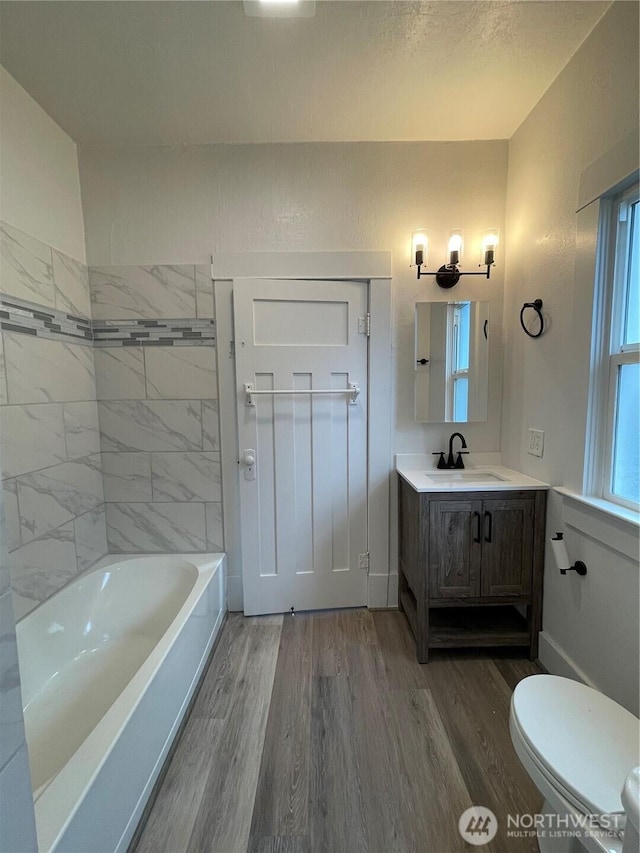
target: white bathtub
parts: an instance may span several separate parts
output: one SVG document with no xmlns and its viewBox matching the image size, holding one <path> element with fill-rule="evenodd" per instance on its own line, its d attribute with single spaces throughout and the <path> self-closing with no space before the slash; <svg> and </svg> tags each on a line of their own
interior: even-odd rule
<svg viewBox="0 0 640 853">
<path fill-rule="evenodd" d="M 224 555 L 111 555 L 16 624 L 25 722 L 33 785 L 39 852 L 110 853 L 126 850 L 187 707 L 223 619 L 226 607 L 226 563 Z"/>
</svg>

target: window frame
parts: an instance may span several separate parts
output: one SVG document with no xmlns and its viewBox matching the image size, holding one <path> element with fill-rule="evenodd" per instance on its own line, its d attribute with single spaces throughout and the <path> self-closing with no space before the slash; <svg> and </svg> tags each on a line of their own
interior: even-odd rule
<svg viewBox="0 0 640 853">
<path fill-rule="evenodd" d="M 636 177 L 633 184 L 615 194 L 601 197 L 596 260 L 597 272 L 593 319 L 597 376 L 591 390 L 589 406 L 594 439 L 587 451 L 585 463 L 585 481 L 588 493 L 609 502 L 639 512 L 639 504 L 613 492 L 613 467 L 615 455 L 615 433 L 620 365 L 640 362 L 640 344 L 622 344 L 625 306 L 629 278 L 627 266 L 629 257 L 628 246 L 629 235 L 626 228 L 621 240 L 620 209 L 622 205 L 629 206 L 640 199 L 640 185 Z M 640 206 L 635 213 L 640 216 Z"/>
</svg>

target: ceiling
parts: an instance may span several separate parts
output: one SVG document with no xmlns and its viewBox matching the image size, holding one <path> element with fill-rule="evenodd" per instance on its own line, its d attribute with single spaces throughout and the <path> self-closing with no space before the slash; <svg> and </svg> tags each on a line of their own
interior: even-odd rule
<svg viewBox="0 0 640 853">
<path fill-rule="evenodd" d="M 610 3 L 591 0 L 506 2 L 495 0 L 415 2 L 370 2 L 318 0 L 313 18 L 274 19 L 245 16 L 242 3 L 234 0 L 147 2 L 50 2 L 0 2 L 0 62 L 78 144 L 133 145 L 324 141 L 451 140 L 509 138 L 604 14 Z"/>
</svg>

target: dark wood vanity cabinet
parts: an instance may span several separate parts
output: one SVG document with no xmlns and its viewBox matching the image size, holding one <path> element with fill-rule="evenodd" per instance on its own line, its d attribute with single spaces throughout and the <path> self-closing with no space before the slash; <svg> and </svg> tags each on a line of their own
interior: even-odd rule
<svg viewBox="0 0 640 853">
<path fill-rule="evenodd" d="M 427 663 L 429 648 L 512 645 L 527 646 L 531 660 L 537 657 L 541 617 L 546 490 L 524 491 L 428 493 L 416 491 L 399 475 L 399 604 L 406 614 L 416 638 L 418 661 Z"/>
</svg>

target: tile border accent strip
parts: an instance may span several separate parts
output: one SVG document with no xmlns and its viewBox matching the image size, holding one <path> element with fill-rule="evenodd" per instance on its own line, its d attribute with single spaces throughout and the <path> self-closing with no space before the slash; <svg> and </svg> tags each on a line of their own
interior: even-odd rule
<svg viewBox="0 0 640 853">
<path fill-rule="evenodd" d="M 215 319 L 128 320 L 94 321 L 0 293 L 0 330 L 68 342 L 70 338 L 79 345 L 103 347 L 200 345 L 213 346 L 215 342 Z"/>
<path fill-rule="evenodd" d="M 215 321 L 211 319 L 164 319 L 162 320 L 128 320 L 94 321 L 92 325 L 94 344 L 99 347 L 132 346 L 215 345 Z"/>
<path fill-rule="evenodd" d="M 62 340 L 69 344 L 69 338 L 73 338 L 77 344 L 92 346 L 93 337 L 90 320 L 83 317 L 71 315 L 53 308 L 46 307 L 7 295 L 0 294 L 0 330 L 16 332 L 49 339 Z"/>
</svg>

